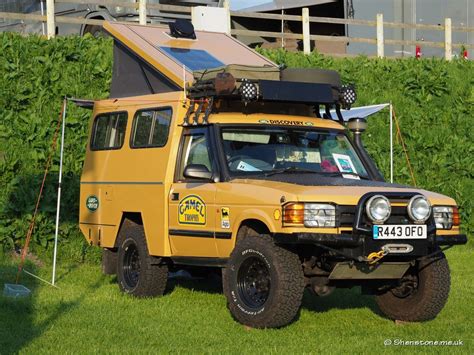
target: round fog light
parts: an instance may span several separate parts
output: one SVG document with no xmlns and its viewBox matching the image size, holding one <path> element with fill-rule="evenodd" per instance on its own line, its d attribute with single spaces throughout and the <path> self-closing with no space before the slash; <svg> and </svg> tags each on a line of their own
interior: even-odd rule
<svg viewBox="0 0 474 355">
<path fill-rule="evenodd" d="M 424 196 L 420 195 L 415 195 L 410 201 L 407 208 L 408 214 L 411 219 L 415 222 L 422 223 L 426 221 L 429 217 L 431 213 L 431 205 L 429 201 Z"/>
<path fill-rule="evenodd" d="M 369 199 L 366 205 L 366 212 L 368 217 L 375 223 L 382 223 L 386 221 L 389 217 L 391 212 L 391 206 L 389 200 L 385 196 L 379 195 L 375 195 Z"/>
</svg>

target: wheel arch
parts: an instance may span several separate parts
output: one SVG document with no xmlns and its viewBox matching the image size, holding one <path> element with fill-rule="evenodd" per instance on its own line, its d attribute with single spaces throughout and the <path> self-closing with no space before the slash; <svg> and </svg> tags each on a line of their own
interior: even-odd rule
<svg viewBox="0 0 474 355">
<path fill-rule="evenodd" d="M 249 218 L 242 221 L 239 226 L 237 233 L 237 238 L 238 240 L 240 234 L 242 233 L 244 229 L 249 228 L 253 229 L 254 230 L 260 234 L 270 234 L 270 230 L 268 226 L 265 223 L 258 219 L 253 218 Z"/>
<path fill-rule="evenodd" d="M 123 212 L 117 233 L 115 237 L 114 248 L 118 248 L 120 241 L 120 234 L 123 228 L 130 224 L 132 224 L 139 225 L 143 227 L 143 220 L 141 212 Z"/>
<path fill-rule="evenodd" d="M 251 227 L 255 227 L 254 229 L 263 234 L 271 234 L 276 232 L 275 221 L 268 216 L 267 214 L 260 210 L 246 210 L 245 212 L 237 217 L 235 222 L 235 226 L 233 230 L 233 235 L 238 236 L 242 226 Z M 237 240 L 237 238 L 234 239 Z"/>
</svg>

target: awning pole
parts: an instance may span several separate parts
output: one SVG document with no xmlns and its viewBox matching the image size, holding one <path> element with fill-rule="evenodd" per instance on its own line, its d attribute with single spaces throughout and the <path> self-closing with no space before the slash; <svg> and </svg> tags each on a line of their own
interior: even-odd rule
<svg viewBox="0 0 474 355">
<path fill-rule="evenodd" d="M 390 182 L 393 183 L 393 108 L 391 100 L 390 103 Z"/>
<path fill-rule="evenodd" d="M 67 99 L 65 96 L 63 103 L 63 107 L 62 128 L 61 137 L 60 158 L 59 175 L 58 182 L 58 186 L 57 207 L 56 216 L 55 235 L 54 244 L 53 263 L 52 280 L 51 285 L 55 286 L 56 269 L 57 249 L 58 242 L 59 224 L 60 211 L 61 193 L 62 176 L 63 158 L 64 145 L 65 127 L 66 116 L 67 104 Z"/>
</svg>

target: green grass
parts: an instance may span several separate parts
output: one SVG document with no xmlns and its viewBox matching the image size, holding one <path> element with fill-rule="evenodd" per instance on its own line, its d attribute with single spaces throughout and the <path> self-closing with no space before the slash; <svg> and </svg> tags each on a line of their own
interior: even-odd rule
<svg viewBox="0 0 474 355">
<path fill-rule="evenodd" d="M 22 283 L 32 289 L 32 296 L 25 299 L 11 299 L 0 296 L 0 353 L 88 353 L 92 352 L 147 353 L 153 352 L 202 353 L 342 353 L 397 352 L 440 352 L 473 353 L 474 295 L 472 272 L 474 265 L 471 247 L 461 246 L 447 252 L 452 272 L 452 287 L 449 300 L 445 308 L 435 320 L 421 324 L 397 324 L 379 315 L 372 297 L 360 295 L 358 289 L 338 290 L 327 298 L 312 298 L 309 294 L 305 294 L 302 310 L 296 322 L 282 329 L 263 330 L 249 329 L 235 322 L 227 310 L 219 280 L 175 281 L 165 297 L 150 299 L 135 299 L 120 293 L 114 277 L 102 275 L 98 265 L 91 263 L 76 263 L 61 261 L 58 272 L 58 290 L 27 276 L 23 276 Z M 384 346 L 384 339 L 421 340 L 462 340 L 465 344 L 461 347 Z M 16 263 L 4 257 L 0 262 L 0 285 L 15 281 Z M 34 270 L 45 278 L 50 278 L 50 264 Z"/>
</svg>

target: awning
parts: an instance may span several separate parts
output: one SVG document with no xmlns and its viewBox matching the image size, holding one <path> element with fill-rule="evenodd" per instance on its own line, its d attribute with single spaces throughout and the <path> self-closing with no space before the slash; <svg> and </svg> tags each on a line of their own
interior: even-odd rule
<svg viewBox="0 0 474 355">
<path fill-rule="evenodd" d="M 373 105 L 357 107 L 354 107 L 349 110 L 340 110 L 345 122 L 352 118 L 365 118 L 378 112 L 391 104 L 385 103 L 383 104 Z M 337 119 L 337 115 L 335 110 L 331 110 L 330 112 L 333 119 Z M 321 116 L 324 115 L 325 111 L 320 109 Z"/>
</svg>

